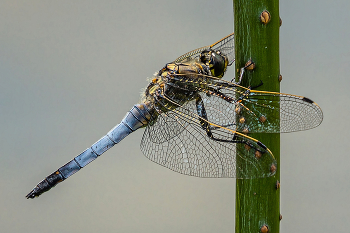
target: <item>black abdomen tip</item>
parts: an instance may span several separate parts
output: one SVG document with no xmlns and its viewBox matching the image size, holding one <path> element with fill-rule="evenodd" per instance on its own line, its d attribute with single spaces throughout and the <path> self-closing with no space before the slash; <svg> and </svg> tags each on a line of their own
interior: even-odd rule
<svg viewBox="0 0 350 233">
<path fill-rule="evenodd" d="M 32 199 L 39 196 L 43 193 L 49 190 L 53 187 L 58 183 L 64 180 L 63 176 L 58 172 L 60 171 L 56 171 L 47 177 L 36 186 L 34 188 L 30 193 L 26 195 L 27 200 L 28 199 Z"/>
<path fill-rule="evenodd" d="M 31 198 L 32 199 L 40 195 L 44 192 L 48 191 L 53 186 L 50 186 L 50 185 L 46 179 L 45 179 L 41 182 L 28 194 L 26 196 L 27 199 Z"/>
</svg>

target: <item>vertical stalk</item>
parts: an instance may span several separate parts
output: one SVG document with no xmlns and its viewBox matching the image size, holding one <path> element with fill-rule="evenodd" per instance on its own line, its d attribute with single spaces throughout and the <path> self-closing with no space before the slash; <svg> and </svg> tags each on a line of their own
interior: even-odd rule
<svg viewBox="0 0 350 233">
<path fill-rule="evenodd" d="M 244 67 L 247 61 L 251 59 L 255 64 L 255 69 L 251 71 L 247 70 L 244 74 L 242 86 L 257 86 L 262 81 L 263 85 L 257 89 L 262 90 L 279 92 L 279 29 L 280 24 L 279 11 L 279 0 L 257 0 L 253 1 L 245 0 L 233 0 L 234 9 L 235 51 L 236 62 L 235 63 L 237 72 L 236 77 L 240 68 Z M 235 233 L 258 232 L 279 232 L 279 226 L 280 214 L 279 210 L 280 196 L 279 186 L 275 185 L 280 181 L 280 134 L 263 134 L 253 133 L 248 135 L 255 138 L 267 146 L 271 150 L 277 161 L 277 171 L 275 175 L 269 178 L 257 179 L 237 179 L 236 184 L 236 224 Z M 264 10 L 268 11 L 263 19 L 271 18 L 269 22 L 265 24 L 260 19 L 261 14 Z M 276 114 L 277 120 L 280 114 Z M 239 155 L 236 159 L 239 160 Z"/>
</svg>

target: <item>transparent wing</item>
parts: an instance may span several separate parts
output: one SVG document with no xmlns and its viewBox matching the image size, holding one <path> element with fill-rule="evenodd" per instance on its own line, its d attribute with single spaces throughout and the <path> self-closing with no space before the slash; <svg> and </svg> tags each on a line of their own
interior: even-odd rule
<svg viewBox="0 0 350 233">
<path fill-rule="evenodd" d="M 191 60 L 199 57 L 200 53 L 204 51 L 205 50 L 212 49 L 216 51 L 220 51 L 226 55 L 227 55 L 229 60 L 229 65 L 230 63 L 231 65 L 234 60 L 234 35 L 233 33 L 223 38 L 215 43 L 211 45 L 202 47 L 191 51 L 177 58 L 173 63 L 177 63 L 182 62 L 189 60 Z"/>
<path fill-rule="evenodd" d="M 282 133 L 300 131 L 311 129 L 320 125 L 323 119 L 323 114 L 321 108 L 313 101 L 305 97 L 280 93 L 257 91 L 251 91 L 249 95 L 240 102 L 242 110 L 240 114 L 245 118 L 245 122 L 239 125 L 240 130 L 246 129 L 250 132 L 273 133 L 280 132 Z"/>
<path fill-rule="evenodd" d="M 227 55 L 229 62 L 229 64 L 233 64 L 231 63 L 235 60 L 234 53 L 234 33 L 232 33 L 219 41 L 210 46 L 210 48 L 216 51 L 219 51 Z"/>
<path fill-rule="evenodd" d="M 194 100 L 192 100 L 179 107 L 174 110 L 159 115 L 157 121 L 153 124 L 146 127 L 141 143 L 141 149 L 145 156 L 152 161 L 177 172 L 188 175 L 200 177 L 223 177 L 254 178 L 267 177 L 272 175 L 276 172 L 271 167 L 276 168 L 276 163 L 270 151 L 259 142 L 242 134 L 237 133 L 229 127 L 222 127 L 215 124 L 210 124 L 211 132 L 216 140 L 210 138 L 205 129 L 202 128 L 200 121 L 201 117 L 197 115 L 196 104 Z M 216 116 L 229 122 L 232 117 L 229 113 L 225 113 L 211 105 L 210 107 L 204 104 L 206 108 L 211 115 L 211 119 Z M 162 107 L 167 108 L 169 103 L 174 104 L 171 100 L 164 99 Z M 236 156 L 241 156 L 240 165 L 236 167 Z M 168 128 L 170 124 L 174 130 L 172 134 Z M 245 146 L 236 147 L 236 143 L 239 143 Z M 231 142 L 218 141 L 220 140 L 226 140 Z"/>
<path fill-rule="evenodd" d="M 189 75 L 172 75 L 174 82 L 182 88 L 186 88 L 193 91 L 199 91 L 207 95 L 203 95 L 203 101 L 208 103 L 209 107 L 214 107 L 221 112 L 235 113 L 237 117 L 232 114 L 229 120 L 232 124 L 236 123 L 236 130 L 240 132 L 263 133 L 282 133 L 306 130 L 311 129 L 320 125 L 323 119 L 323 114 L 321 108 L 313 101 L 305 97 L 282 93 L 252 90 L 227 81 L 218 79 L 214 77 L 198 74 L 193 74 Z M 214 117 L 209 120 L 220 125 L 227 124 L 224 119 Z"/>
<path fill-rule="evenodd" d="M 181 56 L 176 59 L 175 59 L 173 63 L 178 63 L 183 62 L 194 59 L 198 58 L 202 51 L 206 50 L 210 48 L 210 46 L 205 46 L 200 48 L 199 48 L 191 51 Z"/>
<path fill-rule="evenodd" d="M 145 131 L 149 130 L 149 128 L 152 129 L 148 134 L 148 136 L 147 140 L 152 142 L 155 143 L 163 143 L 167 141 L 171 140 L 182 132 L 188 125 L 190 123 L 185 121 L 181 123 L 183 124 L 179 124 L 177 118 L 172 114 L 174 113 L 170 113 L 166 114 L 162 114 L 158 116 L 154 124 L 149 124 Z M 145 135 L 147 133 L 144 133 L 144 137 Z"/>
</svg>

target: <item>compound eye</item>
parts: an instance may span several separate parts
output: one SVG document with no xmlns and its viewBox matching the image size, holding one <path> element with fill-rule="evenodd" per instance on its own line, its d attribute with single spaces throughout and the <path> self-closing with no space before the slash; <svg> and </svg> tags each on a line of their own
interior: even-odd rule
<svg viewBox="0 0 350 233">
<path fill-rule="evenodd" d="M 228 61 L 225 55 L 221 54 L 220 50 L 215 52 L 213 52 L 210 61 L 210 66 L 209 64 L 210 70 L 213 76 L 220 78 L 224 75 L 225 72 L 227 67 Z"/>
</svg>

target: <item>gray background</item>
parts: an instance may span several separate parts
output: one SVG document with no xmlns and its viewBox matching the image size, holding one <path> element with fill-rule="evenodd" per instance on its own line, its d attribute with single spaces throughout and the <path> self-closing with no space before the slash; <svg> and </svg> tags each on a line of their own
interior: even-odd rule
<svg viewBox="0 0 350 233">
<path fill-rule="evenodd" d="M 24 196 L 41 180 L 88 147 L 111 129 L 139 99 L 141 89 L 147 85 L 147 79 L 167 62 L 192 49 L 212 43 L 232 32 L 233 28 L 232 2 L 203 0 L 157 1 L 29 1 L 1 0 L 0 5 L 0 123 L 1 156 L 0 167 L 0 232 L 86 232 L 199 232 L 234 232 L 235 198 L 235 179 L 202 179 L 178 174 L 151 162 L 143 156 L 139 149 L 142 130 L 131 135 L 96 161 L 36 200 L 26 200 Z M 325 117 L 321 126 L 313 130 L 282 135 L 281 180 L 281 232 L 349 232 L 348 221 L 350 215 L 349 192 L 349 102 L 349 65 L 350 61 L 349 32 L 349 0 L 328 1 L 304 0 L 294 1 L 280 0 L 280 13 L 283 23 L 280 32 L 280 58 L 282 76 L 281 91 L 309 97 L 322 107 Z M 225 79 L 231 79 L 230 72 Z"/>
</svg>

